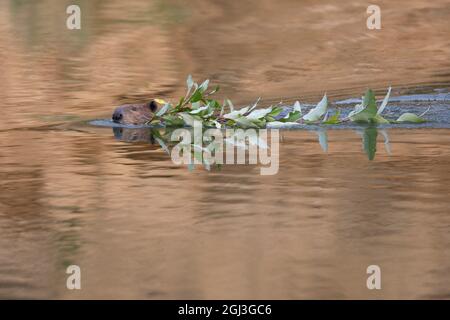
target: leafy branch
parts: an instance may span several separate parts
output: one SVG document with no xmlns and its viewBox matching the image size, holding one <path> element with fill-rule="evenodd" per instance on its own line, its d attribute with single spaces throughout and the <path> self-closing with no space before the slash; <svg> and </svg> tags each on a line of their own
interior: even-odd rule
<svg viewBox="0 0 450 320">
<path fill-rule="evenodd" d="M 377 107 L 375 96 L 371 89 L 367 90 L 360 104 L 356 105 L 346 118 L 341 118 L 341 113 L 338 109 L 333 115 L 329 116 L 327 95 L 325 94 L 319 103 L 306 114 L 302 115 L 302 106 L 297 100 L 292 108 L 287 109 L 277 105 L 273 105 L 267 108 L 257 108 L 260 98 L 253 104 L 237 110 L 229 99 L 225 99 L 222 103 L 211 97 L 221 89 L 217 86 L 212 90 L 208 92 L 209 80 L 205 80 L 202 84 L 195 83 L 190 74 L 186 80 L 187 92 L 175 106 L 166 101 L 163 106 L 155 115 L 150 124 L 161 124 L 169 127 L 192 126 L 196 120 L 206 127 L 227 128 L 237 127 L 242 128 L 265 128 L 269 123 L 272 128 L 281 127 L 291 124 L 315 124 L 334 125 L 350 121 L 360 123 L 376 124 L 409 122 L 414 123 L 419 123 L 427 121 L 421 117 L 429 110 L 420 115 L 409 113 L 404 113 L 396 120 L 388 120 L 381 115 L 387 105 L 391 90 L 390 87 L 380 106 Z"/>
</svg>

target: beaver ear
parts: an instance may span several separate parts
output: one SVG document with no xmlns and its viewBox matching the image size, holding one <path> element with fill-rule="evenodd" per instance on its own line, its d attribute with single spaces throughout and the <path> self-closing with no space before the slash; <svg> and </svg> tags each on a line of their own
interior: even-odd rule
<svg viewBox="0 0 450 320">
<path fill-rule="evenodd" d="M 152 112 L 156 112 L 156 111 L 158 108 L 158 103 L 155 101 L 153 100 L 149 102 L 149 107 Z"/>
</svg>

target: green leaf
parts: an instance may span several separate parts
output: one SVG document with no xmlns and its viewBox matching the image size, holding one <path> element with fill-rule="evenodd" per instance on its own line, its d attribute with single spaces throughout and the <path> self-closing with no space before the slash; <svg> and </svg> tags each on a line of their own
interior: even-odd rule
<svg viewBox="0 0 450 320">
<path fill-rule="evenodd" d="M 236 110 L 222 116 L 226 119 L 230 119 L 233 120 L 238 118 L 242 116 L 239 110 Z"/>
<path fill-rule="evenodd" d="M 340 123 L 340 112 L 341 114 L 340 110 L 337 110 L 336 113 L 325 121 L 322 122 L 325 124 L 336 124 Z"/>
<path fill-rule="evenodd" d="M 302 113 L 302 110 L 301 105 L 299 101 L 297 101 L 294 103 L 293 110 L 296 111 L 300 111 L 298 112 Z"/>
<path fill-rule="evenodd" d="M 198 107 L 194 109 L 189 112 L 191 114 L 197 114 L 202 112 L 203 111 L 208 110 L 209 106 L 208 105 L 204 105 L 206 106 Z"/>
<path fill-rule="evenodd" d="M 263 118 L 272 112 L 272 107 L 268 107 L 270 108 L 262 109 L 258 109 L 254 110 L 249 114 L 245 117 L 250 120 L 255 120 Z"/>
<path fill-rule="evenodd" d="M 310 122 L 315 122 L 317 121 L 326 113 L 328 105 L 328 100 L 326 94 L 325 94 L 322 99 L 317 105 L 316 107 L 312 109 L 304 116 L 303 117 L 304 120 Z"/>
<path fill-rule="evenodd" d="M 166 103 L 155 115 L 158 117 L 160 117 L 166 113 L 169 109 L 172 106 L 168 103 Z"/>
<path fill-rule="evenodd" d="M 224 118 L 234 120 L 246 114 L 254 108 L 255 108 L 259 100 L 258 98 L 258 100 L 253 106 L 249 106 L 242 108 L 238 110 L 234 110 L 234 108 L 232 102 L 229 100 L 227 100 L 228 105 L 230 106 L 231 112 L 224 115 L 223 116 Z"/>
<path fill-rule="evenodd" d="M 296 126 L 301 124 L 297 122 L 288 122 L 274 121 L 272 122 L 267 123 L 267 127 L 270 128 L 275 128 L 273 129 L 282 128 L 287 128 L 291 126 Z"/>
<path fill-rule="evenodd" d="M 175 126 L 182 126 L 184 125 L 184 121 L 177 116 L 173 115 L 165 115 L 167 116 L 163 116 L 162 118 L 165 124 L 170 127 Z"/>
<path fill-rule="evenodd" d="M 273 118 L 274 117 L 278 116 L 283 110 L 283 108 L 279 107 L 274 107 L 270 113 L 269 112 L 268 116 Z"/>
<path fill-rule="evenodd" d="M 195 90 L 190 99 L 190 102 L 193 103 L 200 101 L 203 99 L 203 95 L 200 89 L 201 88 L 199 88 Z"/>
<path fill-rule="evenodd" d="M 198 89 L 200 89 L 198 90 L 202 92 L 201 93 L 205 92 L 207 90 L 209 83 L 209 79 L 206 80 L 200 85 Z"/>
<path fill-rule="evenodd" d="M 283 118 L 278 120 L 280 122 L 295 122 L 301 118 L 301 112 L 297 111 L 291 111 L 290 113 Z"/>
<path fill-rule="evenodd" d="M 208 104 L 212 109 L 217 110 L 221 109 L 222 106 L 221 105 L 218 101 L 211 99 L 209 99 L 207 100 Z"/>
<path fill-rule="evenodd" d="M 380 115 L 378 114 L 373 118 L 373 122 L 379 124 L 388 124 L 391 122 Z"/>
<path fill-rule="evenodd" d="M 233 119 L 240 127 L 245 128 L 258 128 L 258 126 L 250 120 L 244 117 L 238 117 L 240 118 Z"/>
<path fill-rule="evenodd" d="M 384 110 L 387 105 L 391 91 L 391 86 L 390 88 L 389 86 L 388 91 L 384 99 L 383 100 L 381 105 L 380 108 L 378 108 L 377 114 L 380 115 L 381 115 L 381 114 Z"/>
<path fill-rule="evenodd" d="M 195 110 L 196 109 L 200 108 L 202 106 L 202 102 L 200 101 L 196 101 L 198 102 L 191 103 L 191 109 Z"/>
<path fill-rule="evenodd" d="M 267 121 L 263 118 L 264 119 L 253 120 L 252 122 L 259 128 L 264 128 L 266 125 Z"/>
<path fill-rule="evenodd" d="M 183 112 L 178 114 L 182 117 L 185 124 L 192 127 L 194 126 L 194 122 L 197 121 L 201 122 L 203 121 L 199 118 L 189 114 L 190 113 L 187 113 Z"/>
<path fill-rule="evenodd" d="M 231 100 L 230 99 L 226 99 L 226 103 L 227 103 L 230 109 L 230 112 L 233 112 L 234 110 L 234 106 Z"/>
<path fill-rule="evenodd" d="M 179 101 L 179 102 L 175 108 L 178 108 L 182 106 L 185 100 L 185 97 L 181 97 Z"/>
<path fill-rule="evenodd" d="M 153 119 L 149 122 L 145 123 L 148 124 L 152 125 L 156 124 L 160 124 L 161 121 L 159 120 L 161 119 L 155 118 Z"/>
<path fill-rule="evenodd" d="M 187 93 L 188 95 L 194 85 L 194 83 L 193 79 L 191 75 L 188 75 L 186 82 L 188 89 L 188 93 Z"/>
<path fill-rule="evenodd" d="M 403 122 L 418 123 L 422 123 L 427 121 L 421 117 L 416 115 L 412 113 L 404 113 L 395 121 L 399 122 Z"/>
<path fill-rule="evenodd" d="M 362 105 L 356 105 L 354 111 L 350 112 L 349 117 L 352 121 L 359 122 L 373 122 L 373 120 L 377 114 L 377 108 L 376 103 L 375 96 L 372 90 L 368 89 L 363 99 Z"/>
<path fill-rule="evenodd" d="M 249 107 L 244 107 L 244 108 L 230 112 L 230 113 L 223 115 L 224 118 L 233 120 L 242 116 L 246 113 L 248 112 Z"/>
</svg>

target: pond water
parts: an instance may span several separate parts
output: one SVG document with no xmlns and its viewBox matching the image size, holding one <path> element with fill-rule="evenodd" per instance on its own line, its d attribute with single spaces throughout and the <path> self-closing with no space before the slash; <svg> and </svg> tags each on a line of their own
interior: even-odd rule
<svg viewBox="0 0 450 320">
<path fill-rule="evenodd" d="M 450 197 L 450 95 L 450 44 L 448 40 L 450 6 L 447 1 L 378 1 L 382 11 L 382 30 L 366 30 L 366 4 L 350 1 L 251 1 L 243 2 L 177 1 L 78 1 L 82 11 L 82 29 L 74 32 L 65 28 L 65 9 L 72 1 L 8 1 L 0 1 L 0 94 L 3 120 L 0 126 L 0 298 L 145 298 L 210 298 L 290 299 L 307 298 L 450 298 Z M 172 100 L 184 94 L 184 80 L 187 74 L 222 85 L 218 96 L 231 98 L 238 106 L 262 97 L 261 105 L 299 100 L 310 105 L 327 92 L 334 106 L 349 107 L 370 86 L 380 99 L 391 84 L 393 100 L 386 110 L 393 116 L 404 110 L 422 111 L 431 106 L 427 124 L 375 127 L 351 126 L 280 131 L 279 170 L 276 175 L 260 176 L 260 165 L 225 165 L 219 169 L 176 165 L 153 138 L 150 129 L 113 128 L 92 125 L 92 119 L 109 119 L 115 105 L 157 97 Z M 82 269 L 82 290 L 66 289 L 66 267 L 77 264 Z M 382 271 L 382 290 L 367 290 L 367 266 L 378 265 Z M 111 124 L 105 120 L 93 124 Z"/>
</svg>

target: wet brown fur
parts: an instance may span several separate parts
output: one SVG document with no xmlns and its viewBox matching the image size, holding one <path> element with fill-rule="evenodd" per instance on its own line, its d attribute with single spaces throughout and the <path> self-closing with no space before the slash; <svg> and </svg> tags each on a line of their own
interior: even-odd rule
<svg viewBox="0 0 450 320">
<path fill-rule="evenodd" d="M 140 125 L 145 124 L 149 122 L 153 119 L 155 112 L 161 107 L 156 101 L 152 100 L 150 102 L 141 104 L 127 104 L 117 107 L 114 111 L 112 116 L 113 122 L 126 125 Z"/>
</svg>

